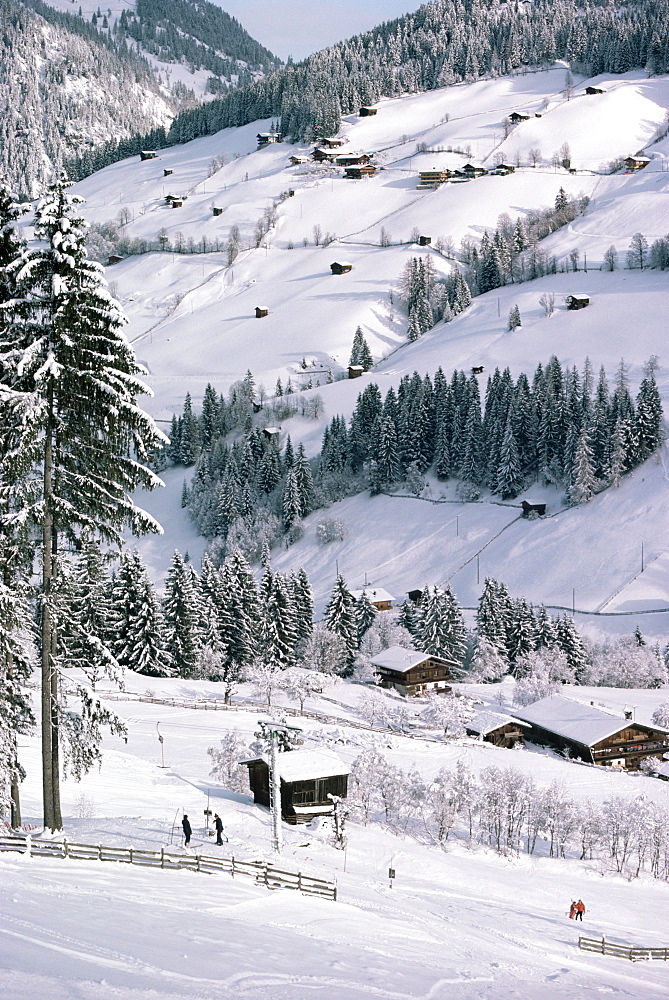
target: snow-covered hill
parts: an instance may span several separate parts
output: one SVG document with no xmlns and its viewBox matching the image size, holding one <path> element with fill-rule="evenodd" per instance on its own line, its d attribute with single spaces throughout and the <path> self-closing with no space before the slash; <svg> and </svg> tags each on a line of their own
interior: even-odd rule
<svg viewBox="0 0 669 1000">
<path fill-rule="evenodd" d="M 168 421 L 188 390 L 197 402 L 207 382 L 224 391 L 249 368 L 271 396 L 276 379 L 299 378 L 301 361 L 338 372 L 347 364 L 354 329 L 360 324 L 378 363 L 364 379 L 318 386 L 326 408 L 321 420 L 287 420 L 282 429 L 317 453 L 324 425 L 336 414 L 349 415 L 367 381 L 377 381 L 383 393 L 406 373 L 484 365 L 486 375 L 497 366 L 530 374 L 554 352 L 565 365 L 604 365 L 610 377 L 624 356 L 634 389 L 650 354 L 660 355 L 658 382 L 666 406 L 669 390 L 663 309 L 665 272 L 625 270 L 625 254 L 635 231 L 652 240 L 668 232 L 666 139 L 650 142 L 661 130 L 669 94 L 669 79 L 632 72 L 612 79 L 577 80 L 569 100 L 564 93 L 565 67 L 548 70 L 381 101 L 376 117 L 347 119 L 342 129 L 345 151 L 371 152 L 382 169 L 362 182 L 344 179 L 342 169 L 310 163 L 291 167 L 289 156 L 311 152 L 284 142 L 256 150 L 256 133 L 271 127 L 269 119 L 166 150 L 155 161 L 128 160 L 108 167 L 77 185 L 90 220 L 99 224 L 125 210 L 124 236 L 152 241 L 160 231 L 172 246 L 221 247 L 219 252 L 131 255 L 107 272 L 130 318 L 129 335 L 148 370 L 155 397 L 148 405 L 157 417 Z M 349 525 L 350 540 L 320 548 L 313 541 L 318 512 L 307 519 L 304 539 L 276 557 L 277 567 L 307 566 L 322 607 L 337 563 L 353 587 L 368 578 L 401 597 L 406 588 L 449 579 L 464 604 L 474 604 L 486 574 L 505 579 L 513 591 L 560 606 L 594 610 L 628 607 L 619 593 L 639 574 L 642 542 L 656 577 L 646 600 L 643 582 L 650 570 L 634 582 L 633 610 L 662 606 L 667 529 L 665 456 L 660 456 L 587 505 L 539 523 L 515 522 L 476 559 L 484 544 L 519 513 L 516 507 L 434 505 L 423 500 L 359 497 L 339 503 L 336 513 Z M 566 271 L 488 292 L 451 323 L 438 325 L 414 344 L 406 344 L 406 314 L 398 295 L 400 274 L 411 256 L 430 255 L 438 272 L 446 275 L 455 263 L 434 247 L 481 236 L 505 212 L 512 218 L 553 203 L 559 188 L 591 198 L 586 213 L 544 241 Z M 195 560 L 204 548 L 171 498 L 151 497 L 147 504 L 166 513 L 166 537 L 141 543 L 155 574 L 160 578 L 173 547 L 186 548 Z M 418 170 L 476 159 L 490 166 L 496 155 L 520 164 L 513 174 L 417 191 Z M 601 166 L 644 147 L 652 162 L 639 174 L 600 173 Z M 502 121 L 517 108 L 542 115 L 518 124 L 504 141 Z M 588 292 L 592 303 L 586 311 L 568 312 L 562 301 L 571 292 Z M 225 249 L 232 225 L 240 228 L 242 251 L 229 267 Z M 565 141 L 571 148 L 572 172 L 552 166 L 552 155 Z M 256 224 L 271 207 L 276 222 L 254 249 Z M 644 630 L 664 635 L 664 613 L 644 617 Z M 601 270 L 604 252 L 614 244 L 622 269 Z M 635 619 L 597 619 L 598 627 L 632 630 Z M 524 325 L 513 333 L 506 332 L 506 317 L 517 303 Z M 339 258 L 354 264 L 351 273 L 333 277 L 329 264 Z M 432 237 L 432 247 L 421 248 L 408 242 L 413 229 Z M 544 292 L 555 295 L 556 311 L 548 318 L 538 300 Z M 431 499 L 454 498 L 451 489 L 433 483 Z M 326 247 L 315 245 L 314 228 L 337 238 Z M 166 194 L 188 195 L 178 210 L 165 204 Z M 182 474 L 169 469 L 170 491 L 181 489 Z M 561 496 L 548 492 L 549 513 L 561 510 Z M 607 93 L 586 97 L 585 85 L 600 85 Z M 535 168 L 528 157 L 532 146 L 542 150 Z M 255 319 L 256 305 L 268 306 L 269 317 Z M 578 273 L 571 272 L 571 251 L 578 251 Z M 433 153 L 415 152 L 423 142 Z"/>
</svg>

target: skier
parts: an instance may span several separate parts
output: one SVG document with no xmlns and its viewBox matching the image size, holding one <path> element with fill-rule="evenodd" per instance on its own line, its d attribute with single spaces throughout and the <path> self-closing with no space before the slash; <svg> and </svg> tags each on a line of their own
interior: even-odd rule
<svg viewBox="0 0 669 1000">
<path fill-rule="evenodd" d="M 569 914 L 569 918 L 574 920 L 577 912 L 577 906 L 576 901 L 572 901 L 571 904 Z"/>
<path fill-rule="evenodd" d="M 223 828 L 223 824 L 221 819 L 218 814 L 214 814 L 214 822 L 217 836 L 216 843 L 217 846 L 222 846 L 223 842 L 222 840 Z"/>
<path fill-rule="evenodd" d="M 182 824 L 185 841 L 184 842 L 184 846 L 187 847 L 189 846 L 190 840 L 192 834 L 192 830 L 187 814 L 184 814 L 182 821 Z"/>
<path fill-rule="evenodd" d="M 576 911 L 575 920 L 583 921 L 583 915 L 585 911 L 585 906 L 582 900 L 579 899 L 576 904 Z"/>
</svg>

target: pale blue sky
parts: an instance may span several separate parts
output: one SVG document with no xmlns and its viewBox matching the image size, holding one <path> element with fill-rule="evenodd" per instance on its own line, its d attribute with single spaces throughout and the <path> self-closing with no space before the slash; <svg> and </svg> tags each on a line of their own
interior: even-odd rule
<svg viewBox="0 0 669 1000">
<path fill-rule="evenodd" d="M 296 60 L 340 40 L 417 9 L 422 0 L 212 0 L 241 23 L 250 35 L 284 60 L 290 55 Z"/>
</svg>

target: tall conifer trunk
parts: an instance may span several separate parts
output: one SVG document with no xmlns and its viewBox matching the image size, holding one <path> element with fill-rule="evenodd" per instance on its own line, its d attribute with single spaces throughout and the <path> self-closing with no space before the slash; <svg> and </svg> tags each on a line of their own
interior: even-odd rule
<svg viewBox="0 0 669 1000">
<path fill-rule="evenodd" d="M 54 702 L 54 688 L 56 684 L 53 660 L 53 622 L 51 600 L 53 573 L 53 389 L 49 386 L 48 417 L 45 432 L 43 483 L 44 514 L 42 527 L 43 543 L 43 571 L 42 592 L 41 651 L 42 687 L 41 691 L 42 719 L 42 760 L 44 826 L 53 831 L 61 828 L 62 822 L 56 806 L 55 786 L 58 782 L 58 772 L 54 773 L 54 716 L 56 709 Z"/>
</svg>

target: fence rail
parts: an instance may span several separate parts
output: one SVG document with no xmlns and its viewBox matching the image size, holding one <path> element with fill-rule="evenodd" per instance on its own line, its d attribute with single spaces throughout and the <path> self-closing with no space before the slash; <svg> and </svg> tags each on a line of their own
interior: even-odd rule
<svg viewBox="0 0 669 1000">
<path fill-rule="evenodd" d="M 620 945 L 609 942 L 603 937 L 599 940 L 580 936 L 578 945 L 580 950 L 588 952 L 624 958 L 633 961 L 660 960 L 669 962 L 669 947 L 636 947 Z"/>
<path fill-rule="evenodd" d="M 234 857 L 212 857 L 204 855 L 181 855 L 167 853 L 162 847 L 159 852 L 143 849 L 71 843 L 65 839 L 61 841 L 43 841 L 18 837 L 0 837 L 0 851 L 12 851 L 34 856 L 117 862 L 138 865 L 143 867 L 176 870 L 188 870 L 212 874 L 219 872 L 228 873 L 233 877 L 242 875 L 253 877 L 257 885 L 263 885 L 270 889 L 289 889 L 335 901 L 337 897 L 337 884 L 298 872 L 285 871 L 263 861 L 241 860 Z"/>
</svg>

